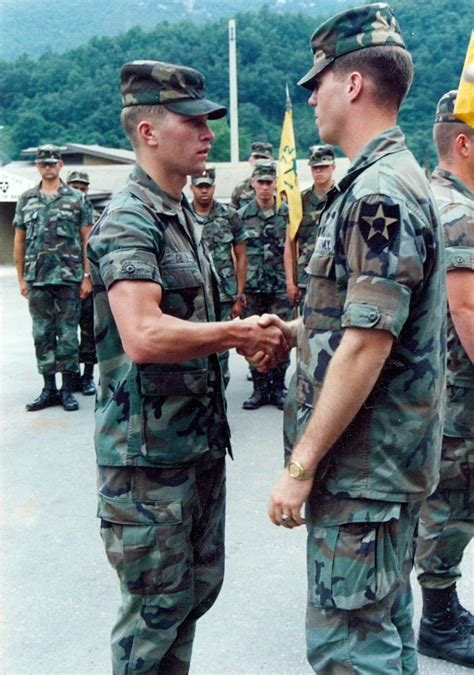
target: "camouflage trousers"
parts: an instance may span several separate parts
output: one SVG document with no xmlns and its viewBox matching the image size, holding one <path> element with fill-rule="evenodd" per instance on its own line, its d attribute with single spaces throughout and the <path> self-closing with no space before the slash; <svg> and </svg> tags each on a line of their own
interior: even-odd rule
<svg viewBox="0 0 474 675">
<path fill-rule="evenodd" d="M 79 320 L 80 304 L 79 294 L 80 288 L 79 284 L 73 285 L 58 285 L 30 286 L 28 298 L 30 314 L 32 318 L 33 334 L 38 370 L 41 375 L 50 375 L 56 372 L 77 372 L 79 368 L 79 347 L 77 329 Z"/>
<path fill-rule="evenodd" d="M 424 587 L 435 589 L 447 588 L 457 581 L 461 575 L 460 566 L 464 552 L 474 535 L 474 483 L 473 478 L 474 438 L 455 438 L 444 436 L 443 441 L 440 482 L 435 492 L 423 504 L 421 509 L 415 559 L 419 583 Z"/>
<path fill-rule="evenodd" d="M 196 622 L 214 603 L 222 586 L 224 569 L 225 469 L 225 459 L 203 459 L 194 465 L 171 468 L 131 467 L 99 467 L 99 515 L 101 519 L 101 534 L 109 561 L 118 574 L 123 599 L 112 634 L 112 658 L 114 675 L 184 674 L 189 671 Z"/>
<path fill-rule="evenodd" d="M 321 675 L 356 675 L 417 674 L 418 670 L 412 623 L 413 615 L 413 602 L 409 578 L 413 563 L 413 542 L 420 504 L 379 502 L 370 500 L 342 498 L 315 490 L 307 505 L 308 533 L 307 556 L 308 578 L 308 599 L 306 621 L 307 658 L 314 671 Z"/>
<path fill-rule="evenodd" d="M 89 295 L 89 297 L 81 301 L 80 310 L 80 318 L 79 322 L 80 332 L 79 359 L 81 363 L 86 363 L 93 364 L 97 363 L 94 332 L 93 309 L 93 297 Z"/>
<path fill-rule="evenodd" d="M 284 406 L 283 433 L 284 461 L 285 467 L 287 464 L 297 439 L 297 417 L 298 403 L 296 400 L 296 388 L 297 374 L 295 370 L 291 378 Z"/>
</svg>

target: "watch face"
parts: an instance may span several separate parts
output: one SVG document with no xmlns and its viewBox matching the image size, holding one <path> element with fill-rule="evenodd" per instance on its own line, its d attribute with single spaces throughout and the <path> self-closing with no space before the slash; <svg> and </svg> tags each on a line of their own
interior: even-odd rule
<svg viewBox="0 0 474 675">
<path fill-rule="evenodd" d="M 300 471 L 299 467 L 295 464 L 294 463 L 290 463 L 288 467 L 288 470 L 291 476 L 296 478 L 300 475 Z"/>
</svg>

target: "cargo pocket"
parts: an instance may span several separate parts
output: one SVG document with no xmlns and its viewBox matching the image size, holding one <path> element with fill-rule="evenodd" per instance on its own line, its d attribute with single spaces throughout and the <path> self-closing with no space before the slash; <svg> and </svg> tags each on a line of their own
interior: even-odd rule
<svg viewBox="0 0 474 675">
<path fill-rule="evenodd" d="M 172 593 L 189 587 L 189 575 L 190 558 L 187 552 L 189 547 L 183 522 L 181 501 L 177 500 L 157 502 L 134 502 L 127 500 L 113 500 L 113 511 L 108 509 L 106 500 L 102 498 L 99 514 L 103 521 L 101 532 L 109 561 L 126 585 L 131 594 L 146 596 L 161 593 Z M 115 521 L 110 521 L 107 516 L 112 516 Z M 119 517 L 123 522 L 116 522 Z"/>
<path fill-rule="evenodd" d="M 309 590 L 310 602 L 318 607 L 346 610 L 358 609 L 381 600 L 397 588 L 401 572 L 396 543 L 400 519 L 392 517 L 383 522 L 356 522 L 333 524 L 313 527 L 309 543 L 308 550 Z"/>
</svg>

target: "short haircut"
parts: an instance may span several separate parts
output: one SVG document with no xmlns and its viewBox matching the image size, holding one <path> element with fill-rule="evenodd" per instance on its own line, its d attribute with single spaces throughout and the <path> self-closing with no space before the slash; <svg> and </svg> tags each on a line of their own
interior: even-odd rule
<svg viewBox="0 0 474 675">
<path fill-rule="evenodd" d="M 139 123 L 145 120 L 156 122 L 164 117 L 166 113 L 166 108 L 161 105 L 140 105 L 136 106 L 128 106 L 123 108 L 121 112 L 121 122 L 127 136 L 135 150 L 138 145 L 139 140 L 137 134 L 137 127 Z"/>
<path fill-rule="evenodd" d="M 464 134 L 474 143 L 474 129 L 462 122 L 445 122 L 443 123 L 436 123 L 433 128 L 433 137 L 439 158 L 443 160 L 449 160 L 453 158 L 453 151 L 455 140 L 460 134 Z"/>
<path fill-rule="evenodd" d="M 414 70 L 413 63 L 410 53 L 402 47 L 395 46 L 375 46 L 355 51 L 344 55 L 336 59 L 330 67 L 335 75 L 346 75 L 350 72 L 357 71 L 371 80 L 375 87 L 374 96 L 377 104 L 391 110 L 399 110 L 402 103 L 412 83 Z"/>
</svg>

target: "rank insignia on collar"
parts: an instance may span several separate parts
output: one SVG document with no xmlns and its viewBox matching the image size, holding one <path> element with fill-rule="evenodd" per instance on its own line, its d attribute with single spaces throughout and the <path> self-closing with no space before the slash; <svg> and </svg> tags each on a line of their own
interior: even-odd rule
<svg viewBox="0 0 474 675">
<path fill-rule="evenodd" d="M 369 248 L 376 253 L 380 253 L 394 238 L 398 234 L 400 219 L 400 210 L 398 205 L 394 204 L 388 204 L 381 201 L 374 203 L 369 203 L 365 202 L 361 204 L 359 215 L 359 227 L 362 235 Z"/>
</svg>

